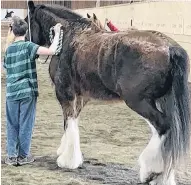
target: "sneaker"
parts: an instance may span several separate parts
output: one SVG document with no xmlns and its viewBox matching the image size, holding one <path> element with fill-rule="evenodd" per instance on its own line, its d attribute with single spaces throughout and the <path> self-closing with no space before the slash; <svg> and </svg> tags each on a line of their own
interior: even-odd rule
<svg viewBox="0 0 191 185">
<path fill-rule="evenodd" d="M 6 157 L 5 162 L 5 164 L 16 166 L 17 166 L 17 157 Z"/>
<path fill-rule="evenodd" d="M 34 158 L 31 156 L 27 156 L 25 157 L 19 156 L 17 162 L 18 160 L 18 164 L 21 165 L 29 164 L 34 162 Z"/>
</svg>

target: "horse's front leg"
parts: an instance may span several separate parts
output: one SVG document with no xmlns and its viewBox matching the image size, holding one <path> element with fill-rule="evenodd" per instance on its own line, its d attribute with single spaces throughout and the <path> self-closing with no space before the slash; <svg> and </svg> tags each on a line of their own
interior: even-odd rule
<svg viewBox="0 0 191 185">
<path fill-rule="evenodd" d="M 62 105 L 63 112 L 64 118 L 64 132 L 63 136 L 61 140 L 61 144 L 57 151 L 57 155 L 59 155 L 57 162 L 58 166 L 62 168 L 66 168 L 73 169 L 77 168 L 82 164 L 83 160 L 81 151 L 80 146 L 80 140 L 78 124 L 79 119 L 78 119 L 80 111 L 85 104 L 85 103 L 81 97 L 75 97 L 74 101 L 68 102 L 63 102 Z"/>
</svg>

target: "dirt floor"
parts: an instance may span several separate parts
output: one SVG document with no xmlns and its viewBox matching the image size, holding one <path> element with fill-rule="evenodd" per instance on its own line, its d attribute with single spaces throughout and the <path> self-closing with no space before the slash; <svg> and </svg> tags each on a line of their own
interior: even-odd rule
<svg viewBox="0 0 191 185">
<path fill-rule="evenodd" d="M 150 132 L 148 127 L 144 120 L 139 117 L 136 113 L 132 111 L 123 103 L 113 103 L 109 104 L 104 102 L 92 101 L 85 107 L 80 116 L 80 130 L 81 148 L 86 161 L 81 168 L 74 170 L 61 169 L 56 166 L 56 151 L 59 145 L 63 130 L 62 117 L 62 111 L 55 97 L 54 88 L 51 83 L 48 73 L 48 64 L 38 64 L 38 75 L 40 96 L 38 100 L 37 114 L 36 123 L 33 136 L 32 149 L 32 154 L 35 156 L 36 160 L 33 164 L 20 167 L 13 167 L 5 165 L 3 161 L 2 162 L 2 185 L 96 185 L 101 184 L 124 185 L 135 185 L 140 184 L 139 181 L 137 160 L 139 155 L 146 145 L 150 136 Z M 5 144 L 6 140 L 5 129 L 5 79 L 3 74 L 2 79 L 2 160 L 5 157 Z M 186 173 L 180 170 L 177 176 L 180 184 L 191 185 L 191 164 L 189 164 Z"/>
</svg>

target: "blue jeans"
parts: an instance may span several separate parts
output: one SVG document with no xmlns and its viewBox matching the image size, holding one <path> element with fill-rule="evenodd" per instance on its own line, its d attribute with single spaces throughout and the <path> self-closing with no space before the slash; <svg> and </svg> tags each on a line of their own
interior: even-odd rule
<svg viewBox="0 0 191 185">
<path fill-rule="evenodd" d="M 6 100 L 6 110 L 7 126 L 7 148 L 8 156 L 11 157 L 16 157 L 21 156 L 25 157 L 29 155 L 30 153 L 30 149 L 32 137 L 32 133 L 35 121 L 36 107 L 37 98 L 35 97 L 29 97 L 19 100 Z"/>
</svg>

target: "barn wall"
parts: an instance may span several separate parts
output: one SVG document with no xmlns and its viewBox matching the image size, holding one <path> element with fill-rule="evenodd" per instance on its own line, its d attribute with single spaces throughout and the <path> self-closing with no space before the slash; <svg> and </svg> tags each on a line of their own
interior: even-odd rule
<svg viewBox="0 0 191 185">
<path fill-rule="evenodd" d="M 120 1 L 118 0 L 114 1 L 102 0 L 64 0 L 60 1 L 56 0 L 33 0 L 35 4 L 35 5 L 40 4 L 54 4 L 61 5 L 74 10 L 75 9 L 92 8 L 102 6 L 107 6 L 119 4 L 128 3 L 132 1 L 132 0 L 124 0 Z M 2 2 L 1 0 L 1 19 L 2 19 L 5 17 L 7 9 L 9 11 L 7 12 L 14 11 L 17 16 L 22 17 L 22 18 L 26 16 L 27 2 L 27 0 L 17 1 L 18 0 L 7 1 L 3 0 Z M 133 0 L 133 2 L 133 3 L 145 1 L 146 0 Z M 21 10 L 22 12 L 17 12 Z M 23 11 L 25 11 L 24 15 L 23 13 Z"/>
<path fill-rule="evenodd" d="M 26 9 L 27 7 L 27 0 L 22 1 L 18 1 L 14 0 L 15 1 L 1 1 L 1 8 L 4 9 Z M 71 8 L 71 2 L 73 1 L 59 1 L 47 0 L 49 1 L 45 0 L 33 0 L 35 4 L 58 4 L 66 6 L 69 8 Z"/>
<path fill-rule="evenodd" d="M 101 0 L 64 0 L 60 1 L 56 0 L 32 0 L 36 3 L 34 4 L 58 4 L 63 5 L 69 8 L 74 9 L 92 8 L 93 8 L 97 6 L 106 6 L 120 4 L 127 3 L 133 0 L 117 0 L 110 1 L 106 0 L 107 1 Z M 6 9 L 23 9 L 27 8 L 27 2 L 26 0 L 20 1 L 15 1 L 17 0 L 11 1 L 7 1 L 3 0 L 5 1 L 1 1 L 1 8 Z M 146 1 L 144 0 L 134 0 L 132 1 L 135 2 Z"/>
</svg>

